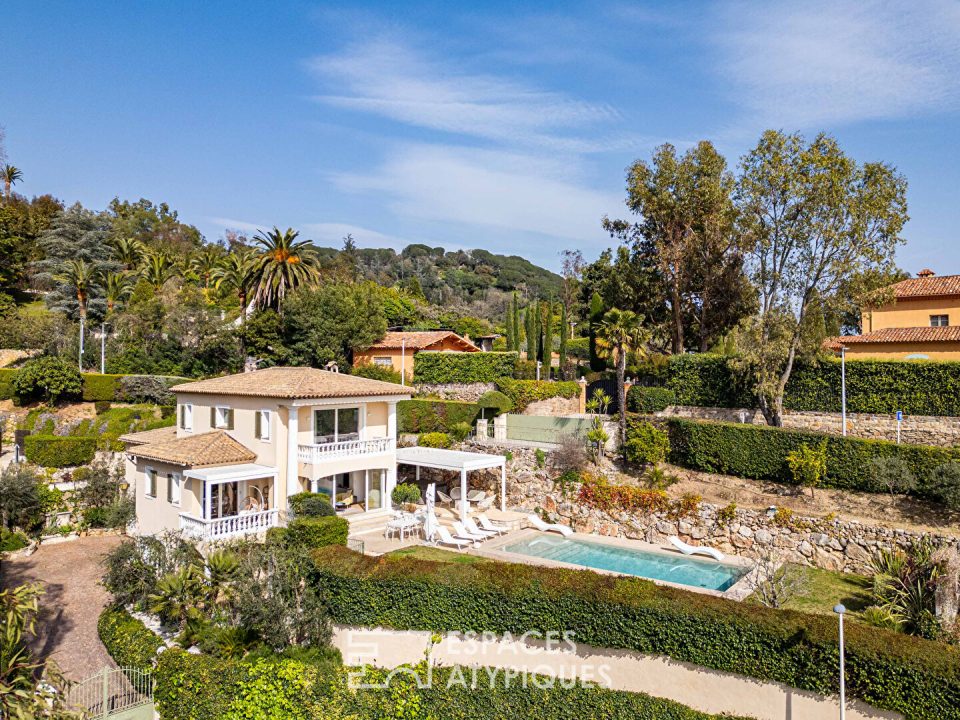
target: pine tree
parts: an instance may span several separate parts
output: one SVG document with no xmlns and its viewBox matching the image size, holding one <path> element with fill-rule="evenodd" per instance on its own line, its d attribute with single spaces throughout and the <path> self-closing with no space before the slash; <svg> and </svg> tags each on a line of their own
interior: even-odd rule
<svg viewBox="0 0 960 720">
<path fill-rule="evenodd" d="M 567 347 L 569 332 L 569 328 L 567 314 L 567 307 L 565 303 L 561 303 L 560 329 L 559 350 L 559 366 L 561 378 L 565 380 L 567 353 Z"/>
<path fill-rule="evenodd" d="M 543 345 L 542 352 L 544 367 L 543 377 L 549 379 L 551 374 L 553 343 L 553 302 L 551 297 L 544 306 L 542 315 L 543 321 Z"/>
</svg>

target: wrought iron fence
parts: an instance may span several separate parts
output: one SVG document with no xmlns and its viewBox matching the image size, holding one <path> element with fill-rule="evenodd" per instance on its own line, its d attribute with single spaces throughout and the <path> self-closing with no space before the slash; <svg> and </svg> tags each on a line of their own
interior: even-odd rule
<svg viewBox="0 0 960 720">
<path fill-rule="evenodd" d="M 148 670 L 133 668 L 124 668 L 118 669 L 104 668 L 102 671 L 72 685 L 67 692 L 67 702 L 70 707 L 85 713 L 91 718 L 102 718 L 152 702 L 153 688 L 152 673 Z"/>
</svg>

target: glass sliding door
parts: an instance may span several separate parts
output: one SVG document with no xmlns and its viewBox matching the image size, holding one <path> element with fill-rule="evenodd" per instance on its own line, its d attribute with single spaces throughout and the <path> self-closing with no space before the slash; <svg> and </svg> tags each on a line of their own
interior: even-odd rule
<svg viewBox="0 0 960 720">
<path fill-rule="evenodd" d="M 238 500 L 239 484 L 237 481 L 213 484 L 210 489 L 210 506 L 207 513 L 208 519 L 217 519 L 232 516 L 238 514 Z"/>
<path fill-rule="evenodd" d="M 382 469 L 373 469 L 366 472 L 367 477 L 366 498 L 366 511 L 381 509 L 385 506 L 384 490 L 386 475 L 386 471 Z"/>
</svg>

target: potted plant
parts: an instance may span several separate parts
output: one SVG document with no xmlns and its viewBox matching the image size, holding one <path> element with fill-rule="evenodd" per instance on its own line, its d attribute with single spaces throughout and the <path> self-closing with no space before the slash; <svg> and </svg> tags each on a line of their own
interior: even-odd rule
<svg viewBox="0 0 960 720">
<path fill-rule="evenodd" d="M 400 506 L 408 512 L 414 512 L 416 509 L 416 503 L 420 501 L 421 497 L 420 489 L 417 485 L 410 483 L 400 483 L 393 490 L 391 496 L 394 505 Z"/>
</svg>

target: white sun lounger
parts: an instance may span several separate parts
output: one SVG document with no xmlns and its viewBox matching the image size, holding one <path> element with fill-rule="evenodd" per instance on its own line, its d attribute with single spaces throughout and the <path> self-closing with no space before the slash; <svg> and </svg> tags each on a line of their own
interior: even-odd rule
<svg viewBox="0 0 960 720">
<path fill-rule="evenodd" d="M 723 553 L 714 548 L 702 546 L 693 546 L 685 543 L 675 536 L 670 536 L 669 541 L 673 546 L 685 555 L 702 555 L 710 557 L 718 561 L 722 561 L 725 557 Z"/>
<path fill-rule="evenodd" d="M 549 531 L 557 532 L 566 537 L 573 534 L 573 530 L 568 526 L 554 523 L 555 524 L 546 523 L 537 516 L 533 514 L 527 516 L 528 522 L 537 529 L 544 532 Z"/>
<path fill-rule="evenodd" d="M 499 533 L 489 530 L 481 529 L 472 518 L 468 518 L 463 521 L 464 526 L 470 533 L 483 536 L 488 538 L 497 536 Z"/>
<path fill-rule="evenodd" d="M 458 538 L 454 538 L 446 527 L 442 526 L 437 526 L 436 531 L 439 544 L 454 546 L 461 550 L 466 547 L 473 546 L 476 544 L 473 540 Z"/>
<path fill-rule="evenodd" d="M 478 541 L 486 540 L 490 536 L 483 534 L 479 534 L 471 532 L 464 527 L 463 523 L 459 521 L 452 522 L 456 538 L 457 537 Z"/>
<path fill-rule="evenodd" d="M 489 520 L 485 514 L 478 514 L 476 519 L 481 529 L 499 534 L 503 534 L 507 532 L 506 528 L 498 526 Z"/>
</svg>

